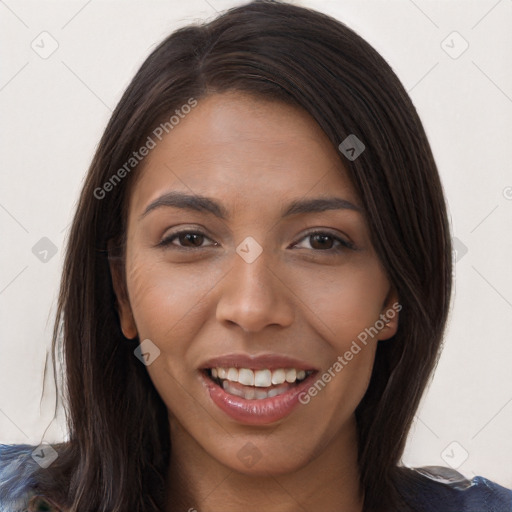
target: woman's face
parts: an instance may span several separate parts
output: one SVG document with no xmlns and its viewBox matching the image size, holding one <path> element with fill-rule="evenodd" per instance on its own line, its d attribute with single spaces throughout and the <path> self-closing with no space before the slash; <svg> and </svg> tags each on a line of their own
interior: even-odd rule
<svg viewBox="0 0 512 512">
<path fill-rule="evenodd" d="M 202 100 L 150 151 L 130 196 L 126 256 L 127 296 L 123 295 L 118 276 L 115 280 L 123 332 L 127 338 L 139 337 L 146 355 L 147 371 L 168 409 L 172 440 L 194 446 L 198 453 L 238 471 L 251 474 L 282 473 L 302 467 L 322 453 L 336 440 L 352 438 L 355 428 L 354 412 L 368 387 L 377 343 L 396 334 L 397 314 L 385 326 L 380 315 L 390 310 L 397 299 L 373 248 L 360 201 L 349 180 L 338 153 L 313 119 L 301 110 L 282 103 L 265 101 L 237 92 L 212 95 Z"/>
</svg>

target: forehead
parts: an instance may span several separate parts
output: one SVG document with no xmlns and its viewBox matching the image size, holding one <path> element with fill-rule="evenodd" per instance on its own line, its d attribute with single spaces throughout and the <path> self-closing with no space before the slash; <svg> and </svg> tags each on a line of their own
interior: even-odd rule
<svg viewBox="0 0 512 512">
<path fill-rule="evenodd" d="M 161 139 L 145 158 L 130 201 L 132 210 L 141 211 L 147 203 L 169 190 L 180 190 L 202 195 L 216 196 L 226 201 L 251 201 L 256 205 L 264 199 L 266 204 L 286 198 L 295 198 L 311 193 L 316 195 L 337 192 L 357 204 L 358 200 L 336 149 L 314 120 L 303 109 L 280 102 L 264 100 L 241 92 L 230 92 L 207 96 Z"/>
</svg>

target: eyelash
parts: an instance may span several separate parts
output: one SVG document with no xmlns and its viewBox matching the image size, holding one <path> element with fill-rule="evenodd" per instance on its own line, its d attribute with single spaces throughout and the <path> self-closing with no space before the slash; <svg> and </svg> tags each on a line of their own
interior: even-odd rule
<svg viewBox="0 0 512 512">
<path fill-rule="evenodd" d="M 311 249 L 312 251 L 330 254 L 343 252 L 348 249 L 355 250 L 356 248 L 353 244 L 327 231 L 317 230 L 306 233 L 299 241 L 299 242 L 307 238 L 317 235 L 325 235 L 335 240 L 339 245 L 335 247 L 327 249 Z M 158 247 L 168 248 L 172 246 L 179 250 L 192 251 L 201 249 L 205 247 L 185 247 L 173 244 L 172 242 L 180 236 L 190 234 L 202 236 L 208 239 L 210 238 L 204 233 L 200 231 L 188 230 L 183 230 L 170 235 L 157 244 Z M 216 246 L 214 244 L 206 247 Z"/>
</svg>

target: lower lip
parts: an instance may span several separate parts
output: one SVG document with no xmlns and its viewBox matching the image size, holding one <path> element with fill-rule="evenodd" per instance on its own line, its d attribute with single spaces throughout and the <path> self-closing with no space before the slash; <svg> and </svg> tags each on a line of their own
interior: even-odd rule
<svg viewBox="0 0 512 512">
<path fill-rule="evenodd" d="M 299 403 L 299 395 L 310 387 L 310 381 L 316 373 L 315 371 L 303 381 L 289 390 L 277 396 L 263 399 L 247 400 L 241 397 L 235 396 L 228 393 L 203 373 L 201 372 L 210 396 L 213 402 L 230 417 L 240 423 L 251 425 L 264 425 L 273 423 L 289 415 L 292 411 Z"/>
</svg>

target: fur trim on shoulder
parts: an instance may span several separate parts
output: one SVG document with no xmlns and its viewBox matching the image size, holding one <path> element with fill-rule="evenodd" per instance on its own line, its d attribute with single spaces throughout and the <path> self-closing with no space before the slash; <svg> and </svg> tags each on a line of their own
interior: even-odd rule
<svg viewBox="0 0 512 512">
<path fill-rule="evenodd" d="M 32 452 L 38 447 L 24 444 L 16 445 L 0 445 L 0 512 L 26 512 L 30 498 L 34 495 L 35 481 L 34 474 L 40 467 L 32 457 Z"/>
</svg>

